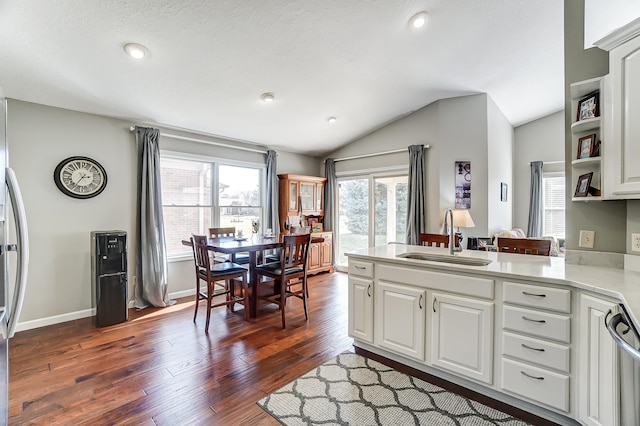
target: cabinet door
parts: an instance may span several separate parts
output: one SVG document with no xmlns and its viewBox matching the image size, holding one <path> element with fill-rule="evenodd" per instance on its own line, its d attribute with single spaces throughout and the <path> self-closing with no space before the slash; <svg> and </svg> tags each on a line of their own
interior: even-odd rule
<svg viewBox="0 0 640 426">
<path fill-rule="evenodd" d="M 300 182 L 300 199 L 301 207 L 302 211 L 314 211 L 314 194 L 315 184 L 311 183 L 304 183 Z"/>
<path fill-rule="evenodd" d="M 317 185 L 316 183 L 315 202 L 315 209 L 318 213 L 319 212 L 323 211 L 324 203 L 324 184 L 322 183 L 318 183 Z"/>
<path fill-rule="evenodd" d="M 321 258 L 320 243 L 311 243 L 309 246 L 309 250 L 307 262 L 307 266 L 309 270 L 315 269 L 320 267 L 321 262 Z"/>
<path fill-rule="evenodd" d="M 369 342 L 373 342 L 373 281 L 365 279 L 349 276 L 349 309 L 348 324 L 349 336 L 351 337 Z"/>
<path fill-rule="evenodd" d="M 579 375 L 580 383 L 578 388 L 579 408 L 579 419 L 583 424 L 595 426 L 613 425 L 618 424 L 617 399 L 617 366 L 616 347 L 615 343 L 604 326 L 604 319 L 607 312 L 616 304 L 583 294 L 580 298 L 580 315 L 579 322 L 580 326 Z"/>
<path fill-rule="evenodd" d="M 289 213 L 293 215 L 297 214 L 298 210 L 299 210 L 298 205 L 298 200 L 299 196 L 298 191 L 298 182 L 289 182 L 288 208 Z"/>
<path fill-rule="evenodd" d="M 432 293 L 429 298 L 429 305 L 431 322 L 431 361 L 434 365 L 472 379 L 491 384 L 493 380 L 493 321 L 494 303 L 454 296 L 442 293 Z"/>
<path fill-rule="evenodd" d="M 324 236 L 325 241 L 321 245 L 321 251 L 320 256 L 321 262 L 321 266 L 325 267 L 333 265 L 333 249 L 332 238 L 331 234 Z"/>
<path fill-rule="evenodd" d="M 637 160 L 640 156 L 640 99 L 640 37 L 637 37 L 613 49 L 610 53 L 611 95 L 611 113 L 606 125 L 607 139 L 602 141 L 602 146 L 606 170 L 605 178 L 609 184 L 605 187 L 612 197 L 623 198 L 640 198 L 640 164 Z"/>
<path fill-rule="evenodd" d="M 376 314 L 375 329 L 376 344 L 387 349 L 423 361 L 424 357 L 425 327 L 425 290 L 409 286 L 384 282 L 377 282 L 375 292 L 375 310 Z"/>
</svg>

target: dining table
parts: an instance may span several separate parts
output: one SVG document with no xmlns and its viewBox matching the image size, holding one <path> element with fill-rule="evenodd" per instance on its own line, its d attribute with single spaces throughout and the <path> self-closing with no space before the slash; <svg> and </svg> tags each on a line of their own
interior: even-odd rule
<svg viewBox="0 0 640 426">
<path fill-rule="evenodd" d="M 275 249 L 283 246 L 278 235 L 269 236 L 263 235 L 252 235 L 254 236 L 243 238 L 230 237 L 212 238 L 207 238 L 207 247 L 210 251 L 232 255 L 241 252 L 249 252 L 249 286 L 250 290 L 249 299 L 249 317 L 254 319 L 257 315 L 257 293 L 258 279 L 255 269 L 258 262 L 259 255 L 263 250 Z M 190 239 L 182 239 L 182 245 L 192 246 Z"/>
</svg>

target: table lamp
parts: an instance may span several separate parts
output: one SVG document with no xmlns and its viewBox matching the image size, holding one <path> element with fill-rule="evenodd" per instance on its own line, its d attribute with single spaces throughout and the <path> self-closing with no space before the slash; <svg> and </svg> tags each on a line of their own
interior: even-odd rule
<svg viewBox="0 0 640 426">
<path fill-rule="evenodd" d="M 462 246 L 462 242 L 463 236 L 460 231 L 460 227 L 467 228 L 476 227 L 471 216 L 468 209 L 453 209 L 453 226 L 457 227 L 456 235 L 458 235 L 458 242 L 459 246 Z"/>
</svg>

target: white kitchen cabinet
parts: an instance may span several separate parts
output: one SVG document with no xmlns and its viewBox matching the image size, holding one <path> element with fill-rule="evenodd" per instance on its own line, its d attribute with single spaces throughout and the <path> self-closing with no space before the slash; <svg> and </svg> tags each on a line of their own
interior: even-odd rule
<svg viewBox="0 0 640 426">
<path fill-rule="evenodd" d="M 373 342 L 373 280 L 351 276 L 349 278 L 349 307 L 348 326 L 349 336 L 369 342 Z"/>
<path fill-rule="evenodd" d="M 424 362 L 425 344 L 425 289 L 382 281 L 377 281 L 375 287 L 375 326 L 374 335 L 375 344 L 381 347 Z"/>
<path fill-rule="evenodd" d="M 605 197 L 610 198 L 635 199 L 640 198 L 640 164 L 637 160 L 640 156 L 640 88 L 640 18 L 613 32 L 597 42 L 596 46 L 609 52 L 610 84 L 607 95 L 608 99 L 605 130 L 606 134 L 606 144 L 604 160 L 605 180 Z"/>
<path fill-rule="evenodd" d="M 583 293 L 580 297 L 579 324 L 579 363 L 578 411 L 579 419 L 583 424 L 593 426 L 618 425 L 617 394 L 617 367 L 616 346 L 603 323 L 606 313 L 616 304 Z"/>
<path fill-rule="evenodd" d="M 429 294 L 428 303 L 431 331 L 431 361 L 433 365 L 469 378 L 489 384 L 493 383 L 493 331 L 494 303 L 456 296 L 443 293 L 434 292 Z"/>
</svg>

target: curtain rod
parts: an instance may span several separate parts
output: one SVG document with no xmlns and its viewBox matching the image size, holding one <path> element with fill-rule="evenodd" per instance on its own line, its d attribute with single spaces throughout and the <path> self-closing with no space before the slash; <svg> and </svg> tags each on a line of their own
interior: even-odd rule
<svg viewBox="0 0 640 426">
<path fill-rule="evenodd" d="M 220 146 L 228 148 L 246 151 L 259 153 L 263 154 L 267 154 L 267 150 L 262 150 L 251 148 L 239 146 L 232 145 L 220 142 L 209 141 L 207 140 L 189 137 L 177 135 L 166 133 L 161 132 L 161 136 L 176 139 L 183 140 L 212 145 Z M 129 130 L 134 132 L 135 127 L 131 126 Z"/>
<path fill-rule="evenodd" d="M 334 159 L 334 162 L 364 158 L 370 157 L 390 154 L 397 153 L 407 152 L 407 148 L 402 149 L 392 150 L 386 151 L 359 155 Z M 431 145 L 425 144 L 427 145 L 423 145 L 425 149 L 429 149 Z"/>
<path fill-rule="evenodd" d="M 565 164 L 565 161 L 549 161 L 547 162 L 543 161 L 543 165 L 564 164 Z M 529 162 L 528 165 L 531 165 L 532 162 Z"/>
</svg>

